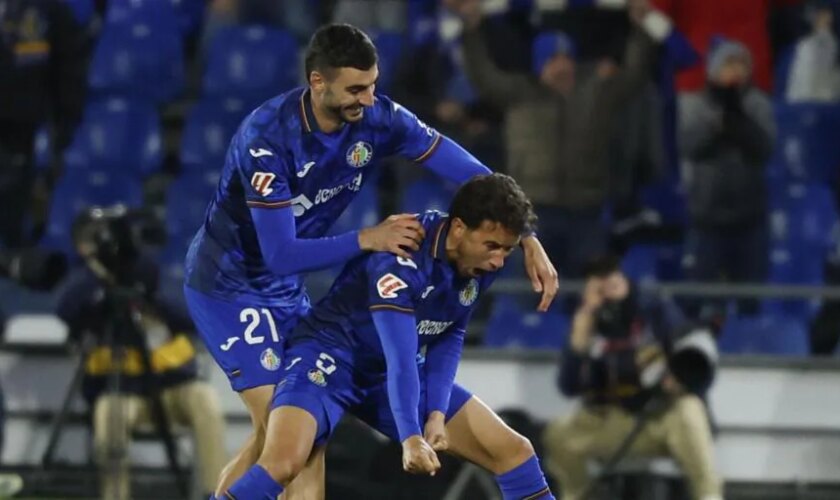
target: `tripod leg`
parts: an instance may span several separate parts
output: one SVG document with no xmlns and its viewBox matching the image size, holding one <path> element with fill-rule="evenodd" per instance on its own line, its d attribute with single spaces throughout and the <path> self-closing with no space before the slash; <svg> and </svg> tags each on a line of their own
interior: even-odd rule
<svg viewBox="0 0 840 500">
<path fill-rule="evenodd" d="M 79 392 L 84 374 L 86 355 L 82 354 L 70 384 L 65 394 L 59 411 L 55 414 L 51 423 L 49 436 L 46 448 L 42 456 L 41 464 L 42 468 L 46 468 L 52 465 L 55 451 L 57 447 L 63 428 L 66 419 L 74 397 Z"/>
</svg>

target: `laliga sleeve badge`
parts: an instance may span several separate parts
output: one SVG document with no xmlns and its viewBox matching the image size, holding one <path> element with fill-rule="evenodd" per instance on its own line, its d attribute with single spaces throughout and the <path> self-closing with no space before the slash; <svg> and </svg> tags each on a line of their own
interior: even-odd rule
<svg viewBox="0 0 840 500">
<path fill-rule="evenodd" d="M 271 371 L 277 371 L 281 366 L 281 361 L 272 348 L 267 348 L 261 353 L 260 358 L 260 362 L 264 369 Z"/>
<path fill-rule="evenodd" d="M 313 369 L 308 372 L 307 376 L 310 381 L 314 384 L 320 387 L 326 387 L 327 383 L 324 373 L 317 369 Z"/>
<path fill-rule="evenodd" d="M 385 299 L 390 299 L 397 298 L 397 292 L 408 287 L 408 286 L 403 280 L 391 273 L 387 273 L 378 280 L 376 285 L 379 296 Z"/>
</svg>

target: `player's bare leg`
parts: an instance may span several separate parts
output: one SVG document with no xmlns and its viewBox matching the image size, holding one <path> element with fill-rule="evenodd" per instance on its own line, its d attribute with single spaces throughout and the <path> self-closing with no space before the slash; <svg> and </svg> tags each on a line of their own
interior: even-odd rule
<svg viewBox="0 0 840 500">
<path fill-rule="evenodd" d="M 554 499 L 548 488 L 538 462 L 532 445 L 529 440 L 506 425 L 495 413 L 476 397 L 472 396 L 446 425 L 448 444 L 448 452 L 469 461 L 486 469 L 494 474 L 505 499 Z"/>
<path fill-rule="evenodd" d="M 229 488 L 225 491 L 226 495 L 219 498 L 258 498 L 273 497 L 281 493 L 295 481 L 312 481 L 312 474 L 323 473 L 323 449 L 312 450 L 318 427 L 315 417 L 305 410 L 291 406 L 281 406 L 271 411 L 266 430 L 266 437 L 261 454 L 256 464 L 251 467 Z M 302 472 L 308 468 L 309 472 Z"/>
<path fill-rule="evenodd" d="M 222 471 L 216 491 L 216 496 L 222 498 L 221 494 L 225 491 L 251 466 L 255 463 L 259 457 L 264 442 L 265 436 L 269 405 L 274 391 L 274 385 L 265 385 L 244 390 L 240 394 L 249 412 L 252 424 L 252 432 L 244 445 Z"/>
<path fill-rule="evenodd" d="M 253 388 L 242 391 L 240 395 L 249 411 L 253 429 L 246 442 L 233 458 L 224 468 L 221 474 L 215 495 L 219 498 L 224 498 L 222 494 L 253 465 L 257 463 L 264 445 L 268 420 L 268 411 L 275 388 L 272 384 Z M 313 458 L 311 468 L 308 463 L 299 479 L 293 482 L 286 490 L 282 499 L 287 500 L 323 500 L 325 495 L 324 478 L 324 454 L 322 449 L 321 453 Z"/>
</svg>

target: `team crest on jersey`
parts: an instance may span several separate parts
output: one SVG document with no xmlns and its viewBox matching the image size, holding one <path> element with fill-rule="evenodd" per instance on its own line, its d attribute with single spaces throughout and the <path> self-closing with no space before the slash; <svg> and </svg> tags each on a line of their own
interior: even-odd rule
<svg viewBox="0 0 840 500">
<path fill-rule="evenodd" d="M 382 276 L 377 282 L 377 290 L 380 297 L 387 299 L 392 299 L 397 297 L 397 293 L 399 290 L 407 288 L 407 284 L 394 274 L 389 273 Z"/>
<path fill-rule="evenodd" d="M 275 174 L 263 172 L 255 172 L 252 177 L 251 181 L 251 185 L 257 193 L 264 197 L 267 196 L 273 192 L 273 190 L 270 186 L 276 176 Z"/>
<path fill-rule="evenodd" d="M 368 164 L 372 158 L 373 154 L 373 150 L 370 144 L 360 141 L 352 145 L 348 150 L 346 154 L 346 160 L 349 165 L 356 168 L 360 168 Z"/>
<path fill-rule="evenodd" d="M 313 369 L 308 372 L 307 376 L 310 381 L 314 384 L 321 387 L 325 387 L 327 384 L 327 382 L 323 372 L 317 369 Z"/>
<path fill-rule="evenodd" d="M 281 365 L 281 361 L 279 357 L 273 350 L 272 348 L 267 348 L 261 353 L 260 360 L 261 365 L 267 370 L 271 371 L 275 371 L 279 369 Z"/>
<path fill-rule="evenodd" d="M 462 305 L 466 307 L 471 306 L 475 302 L 478 297 L 478 283 L 476 279 L 471 279 L 464 288 L 460 291 L 459 296 L 459 300 Z"/>
</svg>

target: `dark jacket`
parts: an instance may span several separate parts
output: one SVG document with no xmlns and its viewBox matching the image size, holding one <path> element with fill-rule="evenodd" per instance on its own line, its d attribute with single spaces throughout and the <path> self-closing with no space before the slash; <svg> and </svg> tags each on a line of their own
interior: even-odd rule
<svg viewBox="0 0 840 500">
<path fill-rule="evenodd" d="M 50 118 L 56 122 L 56 147 L 63 148 L 70 142 L 75 124 L 81 116 L 86 86 L 89 39 L 87 29 L 80 24 L 68 2 L 60 0 L 0 0 L 0 126 L 4 129 L 16 126 L 33 130 Z"/>
<path fill-rule="evenodd" d="M 669 351 L 674 333 L 683 322 L 682 314 L 673 302 L 643 296 L 638 303 L 637 313 L 631 327 L 626 336 L 619 338 L 606 338 L 596 331 L 593 351 L 584 355 L 579 354 L 567 346 L 563 351 L 557 384 L 562 393 L 569 397 L 582 396 L 585 404 L 590 406 L 607 405 L 619 405 L 631 412 L 639 411 L 651 396 L 653 390 L 642 385 L 640 375 L 642 370 L 656 362 L 665 360 L 665 354 Z"/>
<path fill-rule="evenodd" d="M 187 334 L 194 331 L 194 326 L 184 311 L 172 307 L 152 295 L 123 302 L 106 293 L 105 288 L 89 269 L 82 267 L 72 272 L 57 293 L 57 315 L 68 325 L 71 338 L 88 347 L 82 393 L 89 402 L 93 402 L 108 385 L 109 377 L 113 372 L 112 347 L 124 349 L 119 387 L 121 391 L 134 394 L 148 394 L 155 388 L 170 387 L 197 378 L 197 365 L 192 340 Z M 156 276 L 156 269 L 150 262 L 137 265 L 137 275 L 146 278 Z M 139 329 L 127 326 L 127 308 L 134 312 L 142 311 Z M 151 376 L 144 369 L 143 350 L 149 353 L 152 370 Z M 148 289 L 155 289 L 153 284 Z"/>
</svg>

